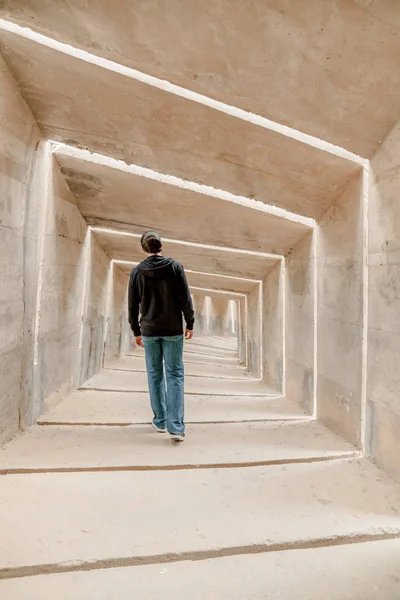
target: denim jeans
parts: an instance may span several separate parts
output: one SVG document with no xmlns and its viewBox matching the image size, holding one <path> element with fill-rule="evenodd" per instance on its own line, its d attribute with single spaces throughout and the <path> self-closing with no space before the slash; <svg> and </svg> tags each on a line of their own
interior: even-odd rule
<svg viewBox="0 0 400 600">
<path fill-rule="evenodd" d="M 150 397 L 151 404 L 154 415 L 153 424 L 160 428 L 167 428 L 168 432 L 179 434 L 185 432 L 184 417 L 184 377 L 183 354 L 183 335 L 175 336 L 159 336 L 151 337 L 143 336 L 142 339 L 144 344 L 146 365 Z M 165 377 L 164 374 L 164 364 L 165 366 Z"/>
</svg>

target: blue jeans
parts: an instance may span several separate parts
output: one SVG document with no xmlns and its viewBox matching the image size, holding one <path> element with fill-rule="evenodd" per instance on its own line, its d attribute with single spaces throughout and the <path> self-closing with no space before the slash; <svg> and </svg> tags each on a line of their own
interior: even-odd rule
<svg viewBox="0 0 400 600">
<path fill-rule="evenodd" d="M 154 415 L 153 424 L 160 428 L 167 428 L 168 432 L 177 434 L 184 433 L 185 429 L 184 420 L 184 377 L 183 354 L 183 335 L 175 336 L 159 336 L 151 337 L 143 336 L 142 339 L 144 344 L 146 365 L 150 397 L 151 404 Z M 165 363 L 165 378 L 163 367 Z"/>
</svg>

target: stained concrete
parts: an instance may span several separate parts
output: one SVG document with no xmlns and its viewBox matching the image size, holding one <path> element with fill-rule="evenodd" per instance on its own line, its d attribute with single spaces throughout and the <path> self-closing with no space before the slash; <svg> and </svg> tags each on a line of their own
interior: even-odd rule
<svg viewBox="0 0 400 600">
<path fill-rule="evenodd" d="M 163 467 L 184 465 L 194 467 L 205 465 L 242 465 L 248 463 L 319 460 L 354 454 L 354 448 L 315 422 L 299 421 L 295 423 L 240 423 L 232 424 L 192 425 L 188 427 L 184 453 L 171 443 L 167 435 L 158 435 L 150 425 L 139 425 L 127 427 L 108 427 L 46 426 L 38 427 L 12 441 L 0 450 L 0 472 L 22 469 L 76 469 L 119 468 L 159 466 Z"/>
<path fill-rule="evenodd" d="M 149 393 L 145 392 L 117 392 L 90 390 L 81 390 L 71 394 L 59 404 L 41 416 L 39 423 L 57 423 L 121 425 L 140 424 L 149 424 L 153 417 L 150 405 Z M 285 398 L 262 396 L 248 396 L 232 394 L 225 396 L 212 394 L 208 395 L 201 395 L 191 394 L 186 397 L 185 410 L 185 417 L 186 423 L 211 422 L 227 422 L 261 420 L 293 420 L 306 418 L 303 411 L 296 405 Z"/>
<path fill-rule="evenodd" d="M 366 0 L 312 0 L 300 5 L 297 0 L 273 0 L 253 2 L 249 5 L 227 0 L 219 0 L 208 6 L 192 0 L 183 4 L 179 0 L 155 6 L 124 0 L 118 0 L 118 11 L 106 4 L 92 4 L 71 0 L 64 4 L 61 19 L 58 6 L 49 0 L 6 0 L 1 13 L 7 18 L 75 46 L 242 108 L 249 110 L 347 148 L 363 156 L 371 156 L 400 115 L 397 92 L 399 83 L 396 57 L 400 54 L 400 43 L 397 35 L 400 24 L 400 11 L 396 0 L 373 2 Z"/>
<path fill-rule="evenodd" d="M 122 600 L 129 600 L 133 597 L 149 600 L 160 598 L 171 600 L 177 598 L 178 590 L 182 598 L 219 600 L 224 597 L 233 600 L 277 599 L 282 600 L 304 599 L 319 600 L 329 591 L 329 600 L 375 600 L 379 597 L 388 600 L 397 600 L 399 587 L 398 565 L 400 560 L 400 541 L 394 540 L 365 544 L 271 553 L 259 555 L 227 557 L 210 560 L 102 570 L 86 573 L 71 573 L 30 577 L 0 582 L 0 589 L 6 597 L 15 600 L 53 600 L 55 596 L 60 600 L 75 600 L 79 598 L 92 598 L 98 600 L 109 600 L 112 596 Z"/>
<path fill-rule="evenodd" d="M 214 248 L 198 247 L 173 241 L 163 240 L 163 254 L 168 257 L 172 257 L 179 262 L 187 269 L 217 274 L 256 279 L 260 279 L 267 275 L 275 265 L 277 261 L 273 256 L 269 257 L 255 254 L 228 252 L 219 244 Z M 109 256 L 114 259 L 125 260 L 139 262 L 145 258 L 140 248 L 140 236 L 144 229 L 137 228 L 137 237 L 116 235 L 106 231 L 96 231 L 94 235 Z M 121 230 L 121 224 L 114 224 L 118 225 L 117 229 Z M 187 237 L 182 239 L 187 241 Z"/>
<path fill-rule="evenodd" d="M 1 530 L 9 533 L 0 538 L 0 569 L 10 569 L 45 564 L 53 564 L 68 561 L 106 561 L 110 558 L 138 557 L 168 553 L 196 552 L 264 544 L 266 548 L 275 544 L 303 543 L 341 536 L 348 538 L 352 536 L 373 535 L 379 531 L 400 536 L 400 487 L 384 477 L 369 461 L 341 460 L 321 463 L 265 467 L 168 472 L 39 474 L 29 477 L 11 475 L 3 478 L 0 494 L 5 520 Z"/>
</svg>

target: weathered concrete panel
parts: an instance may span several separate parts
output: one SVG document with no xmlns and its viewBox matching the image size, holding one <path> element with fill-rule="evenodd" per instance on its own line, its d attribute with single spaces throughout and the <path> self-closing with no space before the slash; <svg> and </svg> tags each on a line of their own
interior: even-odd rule
<svg viewBox="0 0 400 600">
<path fill-rule="evenodd" d="M 248 294 L 248 316 L 247 320 L 248 330 L 248 335 L 247 339 L 248 347 L 248 367 L 251 373 L 256 377 L 260 377 L 261 373 L 261 346 L 262 342 L 261 338 L 260 321 L 262 317 L 260 310 L 260 287 L 256 286 L 250 294 Z"/>
<path fill-rule="evenodd" d="M 106 322 L 107 298 L 107 289 L 108 273 L 110 261 L 109 257 L 105 254 L 95 238 L 93 236 L 91 244 L 90 264 L 88 266 L 89 285 L 88 296 L 88 302 L 84 319 L 81 361 L 80 383 L 88 379 L 100 370 L 103 362 L 104 346 L 104 338 Z"/>
<path fill-rule="evenodd" d="M 237 324 L 236 303 L 233 299 L 235 306 L 231 309 L 231 300 L 221 297 L 193 294 L 193 298 L 195 314 L 195 333 L 202 335 L 221 336 L 233 336 L 237 335 Z M 233 320 L 232 317 L 232 309 L 233 311 Z"/>
<path fill-rule="evenodd" d="M 275 265 L 279 258 L 225 251 L 220 248 L 222 242 L 218 242 L 219 248 L 198 247 L 176 241 L 172 242 L 163 240 L 163 256 L 171 257 L 180 262 L 188 269 L 210 273 L 255 279 L 263 279 Z M 139 239 L 143 232 L 143 227 L 134 227 L 137 237 L 117 235 L 104 231 L 95 231 L 95 236 L 107 254 L 113 259 L 140 262 L 144 258 Z M 132 227 L 115 224 L 115 229 L 132 229 Z M 132 267 L 128 266 L 126 271 L 130 272 Z M 187 241 L 187 236 L 181 238 Z"/>
<path fill-rule="evenodd" d="M 399 366 L 400 344 L 400 208 L 399 200 L 400 190 L 400 122 L 393 130 L 371 162 L 372 171 L 370 184 L 369 215 L 369 315 L 368 342 L 367 418 L 366 442 L 368 456 L 400 481 L 400 373 Z"/>
<path fill-rule="evenodd" d="M 295 248 L 286 260 L 286 322 L 285 326 L 286 336 L 286 393 L 289 398 L 299 404 L 309 414 L 313 413 L 314 405 L 313 391 L 314 387 L 314 313 L 314 259 L 313 234 L 309 233 Z"/>
<path fill-rule="evenodd" d="M 355 444 L 360 444 L 363 413 L 362 406 L 362 340 L 364 283 L 363 278 L 363 181 L 361 173 L 351 181 L 340 198 L 326 214 L 321 222 L 318 233 L 318 392 L 317 413 L 322 422 Z"/>
<path fill-rule="evenodd" d="M 114 3 L 71 0 L 61 5 L 53 0 L 6 0 L 2 11 L 5 17 L 65 42 L 236 106 L 262 115 L 352 150 L 363 156 L 371 156 L 399 115 L 398 91 L 399 81 L 398 69 L 400 13 L 397 0 L 284 0 L 261 0 L 250 2 L 219 0 L 204 3 L 197 0 L 171 0 L 154 3 L 125 0 L 118 0 L 116 12 Z"/>
<path fill-rule="evenodd" d="M 0 397 L 0 443 L 10 438 L 18 429 L 31 422 L 30 396 L 32 389 L 31 377 L 33 356 L 33 330 L 35 263 L 36 256 L 37 216 L 38 199 L 33 193 L 31 177 L 36 157 L 35 149 L 40 137 L 40 133 L 31 113 L 21 96 L 11 75 L 0 56 L 0 112 L 1 132 L 0 155 L 0 378 L 1 382 Z M 26 277 L 27 268 L 30 274 Z"/>
<path fill-rule="evenodd" d="M 174 94 L 91 64 L 15 35 L 1 31 L 0 38 L 5 56 L 46 137 L 89 149 L 130 163 L 134 162 L 149 168 L 260 200 L 308 216 L 319 218 L 336 198 L 344 184 L 360 168 L 357 164 L 252 123 Z M 98 192 L 102 185 L 101 180 L 93 180 L 92 185 Z M 113 203 L 120 201 L 116 195 Z"/>
<path fill-rule="evenodd" d="M 240 298 L 238 301 L 238 351 L 239 362 L 244 365 L 247 363 L 247 346 L 246 313 L 245 309 L 246 307 L 245 298 Z"/>
<path fill-rule="evenodd" d="M 42 285 L 40 303 L 39 362 L 37 369 L 36 397 L 37 410 L 41 412 L 42 406 L 69 393 L 78 384 L 79 345 L 84 287 L 85 258 L 83 244 L 87 227 L 68 186 L 62 176 L 58 164 L 53 158 L 49 160 L 49 180 L 43 245 L 42 270 Z"/>
<path fill-rule="evenodd" d="M 267 383 L 281 392 L 283 388 L 283 362 L 284 358 L 283 349 L 283 292 L 284 288 L 283 275 L 283 269 L 281 261 L 262 282 L 263 294 L 263 375 L 264 379 Z"/>
<path fill-rule="evenodd" d="M 105 351 L 105 365 L 120 357 L 123 351 L 124 341 L 126 337 L 126 331 L 129 327 L 127 311 L 128 311 L 127 298 L 128 277 L 126 273 L 122 272 L 115 264 L 112 270 L 112 278 L 109 302 L 109 308 L 107 316 L 107 331 Z"/>
</svg>

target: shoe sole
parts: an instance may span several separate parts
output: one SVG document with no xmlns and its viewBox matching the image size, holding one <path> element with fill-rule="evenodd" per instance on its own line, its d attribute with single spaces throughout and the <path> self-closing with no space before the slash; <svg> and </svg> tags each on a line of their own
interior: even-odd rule
<svg viewBox="0 0 400 600">
<path fill-rule="evenodd" d="M 153 428 L 159 433 L 166 433 L 167 430 L 165 429 L 161 429 L 154 425 L 154 423 L 152 423 Z"/>
<path fill-rule="evenodd" d="M 171 441 L 172 440 L 178 442 L 183 442 L 185 439 L 186 438 L 178 435 L 170 434 Z"/>
</svg>

